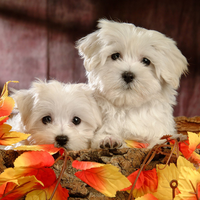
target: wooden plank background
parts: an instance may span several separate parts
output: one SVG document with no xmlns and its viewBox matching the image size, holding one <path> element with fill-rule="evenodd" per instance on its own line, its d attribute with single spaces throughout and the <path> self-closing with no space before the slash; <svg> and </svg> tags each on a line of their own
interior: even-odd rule
<svg viewBox="0 0 200 200">
<path fill-rule="evenodd" d="M 179 48 L 189 61 L 189 73 L 187 77 L 182 77 L 179 90 L 178 103 L 175 109 L 174 115 L 177 116 L 183 115 L 188 117 L 198 115 L 200 115 L 200 0 L 194 0 L 122 0 L 33 0 L 0 0 L 0 90 L 6 81 L 11 80 L 18 80 L 20 84 L 12 84 L 9 86 L 19 89 L 29 87 L 31 83 L 36 77 L 42 79 L 55 79 L 65 82 L 86 82 L 85 72 L 82 61 L 79 57 L 77 51 L 74 47 L 77 40 L 96 29 L 96 21 L 100 18 L 105 18 L 133 23 L 138 26 L 156 30 L 161 32 L 172 38 L 176 41 Z"/>
</svg>

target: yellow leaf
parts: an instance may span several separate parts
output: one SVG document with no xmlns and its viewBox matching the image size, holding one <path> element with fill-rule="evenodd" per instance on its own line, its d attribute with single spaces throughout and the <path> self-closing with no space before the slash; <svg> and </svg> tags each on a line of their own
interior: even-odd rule
<svg viewBox="0 0 200 200">
<path fill-rule="evenodd" d="M 11 126 L 7 124 L 4 124 L 0 126 L 0 145 L 11 145 L 26 139 L 31 135 L 29 134 L 28 134 L 12 131 L 10 133 L 11 128 L 12 128 Z"/>
<path fill-rule="evenodd" d="M 17 83 L 19 82 L 17 81 L 7 81 L 4 86 L 0 97 L 2 99 L 8 96 L 8 85 L 10 82 Z"/>
<path fill-rule="evenodd" d="M 47 196 L 45 190 L 35 190 L 31 192 L 26 195 L 26 199 L 24 200 L 43 200 L 47 199 Z"/>
<path fill-rule="evenodd" d="M 31 151 L 46 151 L 52 155 L 53 154 L 57 153 L 60 149 L 61 148 L 58 148 L 54 147 L 54 144 L 46 144 L 44 145 L 22 145 L 15 148 L 13 149 L 16 150 Z"/>
<path fill-rule="evenodd" d="M 21 178 L 21 172 L 18 176 L 16 173 L 15 169 L 11 168 L 6 168 L 8 169 L 5 169 L 3 173 L 0 174 L 0 185 L 5 184 L 3 183 L 10 181 L 8 182 L 12 182 L 18 184 L 18 180 L 17 180 L 20 176 Z"/>
<path fill-rule="evenodd" d="M 188 167 L 194 169 L 195 169 L 194 165 L 185 158 L 181 156 L 179 156 L 177 162 L 177 166 L 180 171 L 181 167 Z"/>
<path fill-rule="evenodd" d="M 175 200 L 188 199 L 196 199 L 194 192 L 196 192 L 196 188 L 197 186 L 200 182 L 200 173 L 194 169 L 187 167 L 181 167 L 180 172 L 179 180 L 178 183 L 178 187 L 181 193 L 176 196 Z"/>
<path fill-rule="evenodd" d="M 167 200 L 172 199 L 172 188 L 170 186 L 170 182 L 173 180 L 178 180 L 179 174 L 177 167 L 176 168 L 175 164 L 171 163 L 170 165 L 165 167 L 165 165 L 159 164 L 161 165 L 157 165 L 157 169 L 158 183 L 157 192 L 153 193 L 153 195 L 157 198 L 161 200 Z"/>
<path fill-rule="evenodd" d="M 3 171 L 0 175 L 0 185 L 4 184 L 6 182 L 12 182 L 18 184 L 20 183 L 18 182 L 21 177 L 23 177 L 27 176 L 27 175 L 32 173 L 33 175 L 33 171 L 36 169 L 32 168 L 20 167 L 17 167 L 13 168 L 8 168 Z"/>
<path fill-rule="evenodd" d="M 159 200 L 155 197 L 153 197 L 155 196 L 151 194 L 147 194 L 141 197 L 136 198 L 136 200 Z"/>
<path fill-rule="evenodd" d="M 194 151 L 198 145 L 199 143 L 200 145 L 200 138 L 198 134 L 192 132 L 188 132 L 189 144 L 189 149 L 192 151 Z"/>
</svg>

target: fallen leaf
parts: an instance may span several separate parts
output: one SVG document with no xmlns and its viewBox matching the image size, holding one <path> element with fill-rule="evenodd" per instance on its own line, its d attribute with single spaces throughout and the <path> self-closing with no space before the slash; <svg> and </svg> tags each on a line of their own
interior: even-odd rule
<svg viewBox="0 0 200 200">
<path fill-rule="evenodd" d="M 4 123 L 8 118 L 8 117 L 12 111 L 14 107 L 15 103 L 13 99 L 10 97 L 8 97 L 8 85 L 10 82 L 14 82 L 16 83 L 19 81 L 10 81 L 6 82 L 3 88 L 3 90 L 0 97 L 0 125 Z"/>
<path fill-rule="evenodd" d="M 158 199 L 154 196 L 151 194 L 147 194 L 141 197 L 136 198 L 135 200 L 160 200 Z"/>
<path fill-rule="evenodd" d="M 32 167 L 36 168 L 49 167 L 53 165 L 54 163 L 54 159 L 48 152 L 44 151 L 35 151 L 37 152 L 32 151 L 30 152 L 26 152 L 19 156 L 14 162 L 14 166 L 17 167 Z"/>
<path fill-rule="evenodd" d="M 161 200 L 167 200 L 172 199 L 172 189 L 170 186 L 171 181 L 175 180 L 178 181 L 179 177 L 179 172 L 177 168 L 174 163 L 169 163 L 171 164 L 166 166 L 162 164 L 157 165 L 157 169 L 158 183 L 157 191 L 154 193 L 153 194 L 155 197 Z M 175 189 L 177 195 L 179 192 L 178 188 Z"/>
<path fill-rule="evenodd" d="M 104 166 L 106 164 L 102 164 L 95 162 L 91 162 L 83 161 L 85 162 L 76 160 L 74 162 L 73 160 L 72 167 L 74 168 L 82 170 L 91 169 L 92 168 Z"/>
<path fill-rule="evenodd" d="M 31 135 L 29 134 L 21 133 L 19 132 L 11 131 L 12 127 L 10 125 L 6 124 L 2 124 L 1 126 L 0 124 L 0 145 L 11 145 L 26 139 Z"/>
<path fill-rule="evenodd" d="M 102 164 L 91 162 L 93 163 L 81 161 L 83 162 L 78 161 L 74 161 L 72 165 L 74 167 L 78 169 L 85 169 L 82 171 L 76 172 L 75 175 L 83 181 L 106 196 L 111 197 L 115 197 L 116 191 L 119 191 L 131 185 L 129 181 L 125 176 L 120 173 L 118 168 L 112 165 L 108 164 Z"/>
<path fill-rule="evenodd" d="M 126 145 L 130 148 L 146 148 L 150 145 L 147 143 L 140 143 L 136 141 L 130 140 L 125 140 Z"/>
<path fill-rule="evenodd" d="M 180 174 L 178 182 L 178 187 L 181 193 L 176 196 L 174 200 L 183 200 L 181 199 L 188 200 L 198 200 L 200 197 L 200 173 L 194 169 L 187 167 L 181 167 L 180 170 Z M 198 192 L 197 193 L 197 194 L 194 193 Z M 198 195 L 198 199 L 197 197 Z"/>
<path fill-rule="evenodd" d="M 141 171 L 141 172 L 136 183 L 135 187 L 133 191 L 133 195 L 135 198 L 143 196 L 144 194 L 156 192 L 158 185 L 158 180 L 157 175 L 155 167 L 154 169 L 146 171 Z M 135 180 L 138 174 L 139 170 L 138 170 L 131 174 L 127 177 L 132 184 L 136 181 Z M 130 187 L 123 189 L 123 191 L 130 190 L 132 187 L 132 185 Z"/>
<path fill-rule="evenodd" d="M 22 177 L 18 179 L 18 184 L 11 182 L 5 183 L 5 184 L 0 186 L 0 199 L 3 200 L 8 200 L 15 199 L 15 200 L 19 199 L 25 195 L 28 191 L 32 190 L 34 186 L 39 185 L 37 184 L 43 185 L 43 183 L 36 179 L 35 176 L 25 176 L 27 177 Z"/>
<path fill-rule="evenodd" d="M 26 151 L 24 150 L 31 151 L 45 151 L 51 154 L 52 155 L 56 153 L 62 149 L 58 148 L 57 148 L 53 145 L 55 144 L 47 144 L 43 145 L 22 145 L 15 148 L 13 149 L 16 150 L 21 150 Z"/>
<path fill-rule="evenodd" d="M 50 186 L 49 187 L 42 190 L 36 190 L 32 191 L 26 195 L 26 199 L 24 200 L 42 200 L 46 199 L 45 200 L 50 198 L 56 185 L 56 182 Z M 53 198 L 52 200 L 65 200 L 69 197 L 68 190 L 64 188 L 62 188 L 60 184 L 59 184 L 57 188 Z"/>
</svg>

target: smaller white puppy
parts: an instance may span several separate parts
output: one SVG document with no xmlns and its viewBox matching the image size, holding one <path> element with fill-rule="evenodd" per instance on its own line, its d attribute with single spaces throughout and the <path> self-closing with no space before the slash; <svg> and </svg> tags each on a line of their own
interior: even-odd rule
<svg viewBox="0 0 200 200">
<path fill-rule="evenodd" d="M 31 134 L 28 138 L 25 144 L 54 144 L 57 146 L 63 146 L 69 150 L 78 150 L 90 148 L 90 142 L 94 135 L 94 131 L 101 125 L 101 114 L 91 91 L 86 84 L 64 84 L 54 80 L 47 82 L 37 81 L 33 82 L 32 87 L 27 90 L 17 90 L 12 96 L 16 102 L 19 113 L 7 122 L 13 127 L 13 130 Z"/>
<path fill-rule="evenodd" d="M 77 46 L 80 54 L 84 60 L 84 66 L 87 71 L 88 81 L 90 86 L 95 92 L 95 97 L 103 115 L 103 126 L 97 131 L 92 144 L 92 148 L 121 147 L 126 147 L 124 140 L 133 140 L 141 142 L 148 143 L 150 148 L 163 142 L 159 139 L 165 135 L 176 135 L 175 124 L 173 118 L 173 107 L 176 103 L 176 89 L 178 88 L 181 75 L 187 71 L 187 60 L 176 46 L 175 42 L 163 34 L 156 31 L 144 29 L 128 23 L 121 23 L 105 20 L 100 20 L 98 24 L 98 30 L 79 40 Z"/>
</svg>

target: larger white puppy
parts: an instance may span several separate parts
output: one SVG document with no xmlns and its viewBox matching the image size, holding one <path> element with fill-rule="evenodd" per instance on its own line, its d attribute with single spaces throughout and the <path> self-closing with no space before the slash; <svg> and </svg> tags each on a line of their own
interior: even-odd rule
<svg viewBox="0 0 200 200">
<path fill-rule="evenodd" d="M 182 74 L 187 71 L 187 61 L 178 48 L 173 40 L 156 31 L 144 29 L 127 23 L 120 23 L 103 19 L 98 22 L 98 30 L 79 40 L 77 46 L 80 54 L 84 60 L 84 65 L 87 71 L 89 85 L 95 90 L 95 97 L 100 107 L 103 114 L 103 126 L 97 132 L 94 138 L 92 148 L 104 147 L 112 148 L 122 146 L 126 146 L 123 139 L 130 140 L 135 140 L 141 142 L 149 143 L 149 148 L 162 142 L 160 139 L 163 135 L 176 135 L 175 124 L 173 118 L 173 107 L 176 103 L 176 90 L 179 85 L 179 80 Z"/>
<path fill-rule="evenodd" d="M 31 134 L 25 142 L 25 144 L 54 144 L 57 146 L 62 146 L 69 150 L 78 150 L 85 149 L 90 147 L 91 139 L 93 138 L 95 130 L 101 125 L 101 114 L 92 93 L 91 89 L 85 84 L 64 84 L 54 80 L 47 82 L 39 81 L 35 81 L 30 89 L 16 91 L 12 96 L 16 102 L 19 113 L 18 115 L 8 121 L 15 131 L 23 132 Z"/>
</svg>

